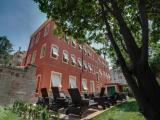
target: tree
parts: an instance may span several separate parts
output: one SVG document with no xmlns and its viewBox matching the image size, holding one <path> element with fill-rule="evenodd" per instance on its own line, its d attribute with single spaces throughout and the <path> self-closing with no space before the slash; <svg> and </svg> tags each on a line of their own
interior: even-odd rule
<svg viewBox="0 0 160 120">
<path fill-rule="evenodd" d="M 160 4 L 160 0 L 114 0 L 33 0 L 38 3 L 41 11 L 47 13 L 48 17 L 51 17 L 56 24 L 57 28 L 56 32 L 57 34 L 62 33 L 69 37 L 71 35 L 75 38 L 80 42 L 93 41 L 99 42 L 106 43 L 106 50 L 114 51 L 112 54 L 116 60 L 116 63 L 121 66 L 124 75 L 139 105 L 144 116 L 149 120 L 160 120 L 160 103 L 159 105 L 160 97 L 160 87 L 157 82 L 154 72 L 152 71 L 148 61 L 149 61 L 149 52 L 151 47 L 152 49 L 151 43 L 157 44 L 157 43 L 160 38 L 159 32 L 160 30 L 160 10 L 159 8 Z"/>
<path fill-rule="evenodd" d="M 10 53 L 11 53 L 13 49 L 12 50 L 12 45 L 8 39 L 6 39 L 8 38 L 4 36 L 0 36 L 0 64 L 5 64 L 6 65 L 10 63 L 11 57 Z"/>
</svg>

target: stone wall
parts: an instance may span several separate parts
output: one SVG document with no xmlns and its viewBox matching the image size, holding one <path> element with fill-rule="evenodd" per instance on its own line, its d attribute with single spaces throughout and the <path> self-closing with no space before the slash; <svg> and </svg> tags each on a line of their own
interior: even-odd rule
<svg viewBox="0 0 160 120">
<path fill-rule="evenodd" d="M 35 99 L 34 95 L 35 87 L 35 79 L 36 67 L 32 65 L 28 65 L 28 66 L 24 68 L 10 67 L 0 66 L 0 105 L 5 105 L 13 103 L 16 100 L 22 100 L 30 102 L 33 102 Z"/>
</svg>

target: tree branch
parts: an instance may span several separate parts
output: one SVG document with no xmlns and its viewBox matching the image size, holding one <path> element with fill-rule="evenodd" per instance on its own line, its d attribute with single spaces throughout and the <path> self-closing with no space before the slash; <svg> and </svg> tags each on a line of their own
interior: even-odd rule
<svg viewBox="0 0 160 120">
<path fill-rule="evenodd" d="M 104 2 L 103 0 L 99 0 L 100 5 L 102 9 L 102 15 L 104 16 L 102 16 L 106 26 L 107 35 L 109 39 L 110 40 L 113 47 L 116 53 L 121 66 L 122 70 L 124 74 L 127 79 L 127 81 L 131 87 L 136 89 L 137 90 L 138 90 L 138 86 L 132 76 L 132 74 L 129 70 L 127 66 L 124 58 L 116 42 L 115 41 L 112 33 L 111 30 L 108 20 L 106 16 L 106 13 L 104 9 L 103 2 Z"/>
<path fill-rule="evenodd" d="M 112 5 L 113 10 L 112 10 L 111 14 L 117 19 L 120 29 L 120 33 L 121 33 L 124 39 L 128 52 L 129 55 L 134 65 L 135 63 L 136 65 L 138 58 L 139 60 L 139 56 L 138 47 L 134 39 L 132 34 L 131 33 L 131 32 L 126 23 L 124 19 L 121 14 L 120 9 L 117 4 L 117 1 L 115 0 L 111 0 L 110 2 Z M 106 8 L 106 3 L 105 6 Z"/>
<path fill-rule="evenodd" d="M 139 0 L 138 6 L 139 10 L 141 23 L 142 33 L 142 42 L 141 57 L 141 62 L 149 63 L 148 62 L 148 45 L 149 37 L 148 33 L 149 35 L 148 22 L 147 12 L 146 5 L 146 0 Z"/>
</svg>

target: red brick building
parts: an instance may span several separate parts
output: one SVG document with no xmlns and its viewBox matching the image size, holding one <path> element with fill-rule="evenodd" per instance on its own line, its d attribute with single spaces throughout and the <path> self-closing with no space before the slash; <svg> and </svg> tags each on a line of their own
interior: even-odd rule
<svg viewBox="0 0 160 120">
<path fill-rule="evenodd" d="M 90 46 L 86 44 L 82 45 L 79 45 L 71 36 L 69 41 L 68 42 L 61 38 L 54 35 L 53 34 L 53 30 L 55 27 L 54 22 L 50 20 L 48 20 L 44 23 L 32 34 L 24 65 L 30 64 L 34 64 L 37 66 L 37 70 L 36 74 L 37 78 L 36 82 L 37 84 L 36 89 L 37 93 L 41 88 L 45 87 L 49 89 L 52 86 L 57 86 L 61 88 L 61 90 L 65 91 L 70 87 L 74 88 L 75 87 L 79 88 L 79 90 L 83 91 L 94 92 L 98 90 L 103 86 L 104 86 L 111 81 L 110 80 L 109 70 L 107 66 L 107 62 L 94 51 Z"/>
</svg>

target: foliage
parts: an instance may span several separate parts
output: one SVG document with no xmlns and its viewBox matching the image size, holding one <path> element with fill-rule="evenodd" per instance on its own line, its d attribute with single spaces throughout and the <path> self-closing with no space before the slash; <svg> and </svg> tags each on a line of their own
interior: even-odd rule
<svg viewBox="0 0 160 120">
<path fill-rule="evenodd" d="M 14 106 L 7 107 L 4 109 L 11 111 L 16 114 L 22 119 L 29 120 L 50 120 L 50 119 L 54 120 L 58 120 L 59 118 L 59 117 L 58 113 L 55 113 L 55 112 L 51 114 L 48 109 L 47 106 L 43 106 L 34 104 L 27 103 L 23 101 L 18 100 L 20 101 L 15 101 L 13 105 Z M 54 115 L 54 117 L 51 117 L 51 115 Z"/>
<path fill-rule="evenodd" d="M 19 117 L 14 113 L 10 110 L 7 110 L 1 107 L 0 108 L 0 120 L 21 120 L 21 118 Z"/>
<path fill-rule="evenodd" d="M 13 51 L 12 47 L 12 44 L 10 42 L 7 38 L 8 37 L 3 36 L 1 37 L 0 35 L 0 64 L 9 64 L 12 56 L 9 54 Z"/>
<path fill-rule="evenodd" d="M 94 120 L 145 120 L 141 113 L 139 113 L 137 104 L 135 100 L 131 100 L 129 101 L 128 101 L 119 105 L 116 106 L 95 117 L 95 118 L 92 119 Z"/>
<path fill-rule="evenodd" d="M 68 36 L 72 35 L 72 36 L 80 42 L 93 41 L 99 43 L 106 44 L 103 46 L 105 47 L 100 50 L 102 54 L 106 51 L 109 58 L 111 58 L 112 62 L 115 63 L 117 58 L 114 51 L 110 41 L 106 41 L 106 32 L 104 22 L 102 16 L 102 11 L 98 0 L 79 0 L 77 1 L 73 0 L 69 1 L 61 0 L 33 0 L 35 1 L 39 4 L 39 8 L 44 12 L 48 14 L 47 15 L 53 19 L 53 20 L 57 25 L 56 34 L 62 34 Z M 138 5 L 137 7 L 138 2 L 134 0 L 128 0 L 124 1 L 118 1 L 119 6 L 123 17 L 125 21 L 130 29 L 135 39 L 135 40 L 139 47 L 142 45 L 141 38 L 141 29 L 140 14 L 138 10 Z M 156 16 L 159 12 L 158 9 L 158 5 L 160 5 L 160 2 L 157 0 L 152 3 L 148 0 L 147 3 L 147 9 L 148 15 L 150 22 L 150 41 L 156 43 L 160 39 L 159 32 L 160 27 L 159 20 L 160 22 L 160 17 Z M 121 30 L 119 26 L 118 22 L 112 14 L 108 13 L 108 15 L 106 12 L 110 25 L 112 26 L 111 29 L 112 32 L 115 37 L 116 41 L 122 52 L 124 57 L 129 64 L 130 60 L 124 48 L 126 47 L 123 40 L 123 36 L 121 34 Z M 104 4 L 112 9 L 111 7 L 111 3 L 109 2 Z"/>
</svg>

